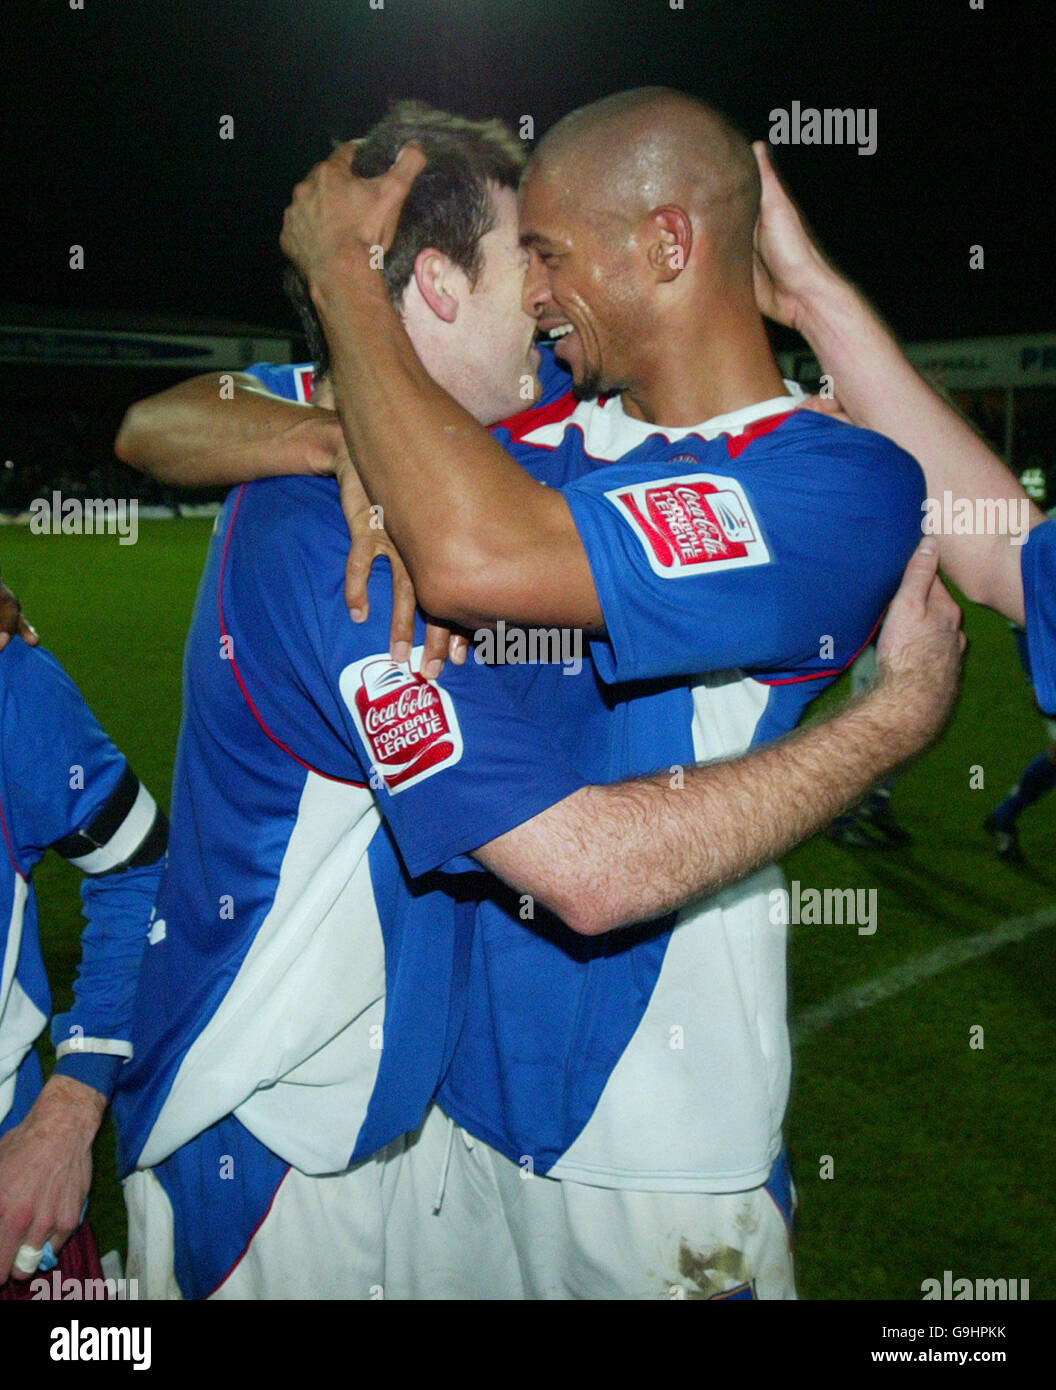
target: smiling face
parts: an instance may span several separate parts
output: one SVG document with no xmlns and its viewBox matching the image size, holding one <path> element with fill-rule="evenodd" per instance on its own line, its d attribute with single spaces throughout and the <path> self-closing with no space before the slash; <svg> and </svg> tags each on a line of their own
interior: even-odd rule
<svg viewBox="0 0 1056 1390">
<path fill-rule="evenodd" d="M 633 226 L 612 216 L 575 212 L 572 189 L 562 180 L 535 166 L 525 177 L 520 196 L 521 243 L 532 255 L 525 287 L 525 307 L 536 319 L 542 335 L 556 338 L 556 355 L 570 367 L 578 393 L 588 395 L 625 389 L 633 375 L 631 349 L 644 307 L 642 268 Z"/>
<path fill-rule="evenodd" d="M 516 194 L 509 188 L 492 188 L 496 225 L 480 240 L 481 268 L 475 284 L 463 298 L 459 313 L 460 354 L 467 384 L 472 380 L 475 400 L 469 407 L 479 421 L 490 424 L 523 410 L 532 403 L 536 391 L 539 354 L 534 345 L 536 322 L 524 309 L 523 294 L 529 257 L 519 240 Z"/>
<path fill-rule="evenodd" d="M 534 345 L 536 322 L 524 309 L 523 294 L 529 255 L 519 244 L 516 196 L 512 189 L 491 186 L 493 226 L 479 239 L 476 277 L 433 248 L 420 251 L 414 274 L 403 297 L 401 311 L 408 334 L 427 372 L 482 424 L 490 426 L 529 407 L 538 394 L 539 351 Z"/>
</svg>

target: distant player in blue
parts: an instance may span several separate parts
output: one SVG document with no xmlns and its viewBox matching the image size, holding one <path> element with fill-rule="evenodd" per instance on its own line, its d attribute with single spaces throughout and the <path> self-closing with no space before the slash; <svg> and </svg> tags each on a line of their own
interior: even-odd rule
<svg viewBox="0 0 1056 1390">
<path fill-rule="evenodd" d="M 984 828 L 992 835 L 998 856 L 1009 863 L 1022 864 L 1024 860 L 1018 834 L 1018 820 L 1023 811 L 1035 804 L 1056 786 L 1056 720 L 1046 717 L 1045 722 L 1050 741 L 1048 749 L 1031 760 L 1010 792 L 985 819 Z M 1027 633 L 1022 627 L 1013 625 L 1013 631 L 1020 660 L 1028 680 L 1033 681 Z M 1041 470 L 1029 470 L 1020 478 L 1032 500 L 1043 506 L 1045 498 L 1044 477 L 1032 477 L 1031 473 L 1038 474 Z M 1049 518 L 1056 516 L 1056 509 L 1050 509 Z"/>
<path fill-rule="evenodd" d="M 1056 521 L 1050 519 L 1032 530 L 1023 551 L 1022 575 L 1027 638 L 1030 652 L 1031 673 L 1039 706 L 1049 717 L 1056 717 Z"/>
<path fill-rule="evenodd" d="M 56 1250 L 63 1275 L 98 1279 L 102 1273 L 89 1228 L 80 1222 L 91 1178 L 91 1146 L 119 1073 L 132 1054 L 131 1023 L 137 977 L 166 844 L 166 817 L 94 718 L 76 687 L 50 652 L 15 637 L 0 652 L 0 957 L 0 1297 L 33 1297 L 28 1277 L 53 1265 Z M 51 847 L 84 872 L 81 895 L 86 921 L 72 1010 L 54 1017 L 41 946 L 31 871 Z M 49 1020 L 57 1061 L 46 1085 L 33 1043 Z"/>
</svg>

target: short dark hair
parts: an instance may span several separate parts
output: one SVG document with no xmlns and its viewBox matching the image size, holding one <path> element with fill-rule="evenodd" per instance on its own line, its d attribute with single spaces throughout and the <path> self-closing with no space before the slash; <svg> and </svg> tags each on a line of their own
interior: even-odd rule
<svg viewBox="0 0 1056 1390">
<path fill-rule="evenodd" d="M 411 100 L 396 103 L 357 148 L 353 166 L 357 174 L 372 178 L 389 169 L 403 145 L 413 140 L 423 148 L 429 162 L 417 178 L 404 205 L 392 247 L 386 252 L 383 273 L 391 297 L 398 301 L 410 280 L 418 253 L 433 246 L 460 267 L 474 285 L 481 268 L 480 240 L 495 226 L 495 212 L 489 184 L 516 189 L 527 155 L 525 144 L 499 119 L 473 121 Z M 293 266 L 286 271 L 285 288 L 299 315 L 317 373 L 321 377 L 329 371 L 329 350 L 306 283 Z"/>
</svg>

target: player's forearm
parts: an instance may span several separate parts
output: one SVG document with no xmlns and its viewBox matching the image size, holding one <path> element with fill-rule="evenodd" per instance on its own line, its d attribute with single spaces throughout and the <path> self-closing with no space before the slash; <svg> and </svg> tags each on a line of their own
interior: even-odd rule
<svg viewBox="0 0 1056 1390">
<path fill-rule="evenodd" d="M 543 556 L 553 556 L 549 539 L 564 500 L 528 476 L 474 417 L 433 381 L 422 365 L 393 308 L 379 273 L 347 265 L 311 288 L 331 348 L 333 382 L 346 438 L 367 492 L 383 509 L 386 528 L 405 559 L 421 603 L 428 610 L 472 627 L 504 616 L 514 621 L 532 620 L 523 603 L 539 593 Z M 570 624 L 587 625 L 591 614 L 563 612 L 560 617 Z"/>
<path fill-rule="evenodd" d="M 107 1106 L 107 1097 L 94 1087 L 68 1076 L 51 1075 L 26 1118 L 32 1118 L 35 1124 L 63 1133 L 69 1141 L 90 1147 L 101 1125 Z"/>
<path fill-rule="evenodd" d="M 951 408 L 914 368 L 892 334 L 862 295 L 833 271 L 814 275 L 809 293 L 802 295 L 798 326 L 815 352 L 824 371 L 832 377 L 836 395 L 855 423 L 887 435 L 919 460 L 926 477 L 928 497 L 941 505 L 946 492 L 954 499 L 1005 499 L 1010 526 L 1004 534 L 938 534 L 941 567 L 970 598 L 1000 611 L 1016 622 L 1024 621 L 1020 562 L 1026 531 L 1018 528 L 1025 513 L 1028 529 L 1044 519 L 1010 471 L 968 424 Z"/>
<path fill-rule="evenodd" d="M 526 862 L 547 866 L 539 872 L 535 895 L 574 930 L 592 936 L 629 923 L 660 916 L 719 890 L 777 858 L 828 823 L 894 767 L 923 749 L 937 727 L 908 718 L 901 687 L 890 679 L 832 716 L 737 760 L 680 770 L 610 786 L 587 788 L 486 849 L 481 859 L 518 889 L 533 887 L 518 866 Z"/>
<path fill-rule="evenodd" d="M 341 441 L 340 425 L 334 412 L 275 397 L 246 373 L 199 376 L 134 404 L 125 415 L 114 445 L 118 458 L 159 480 L 180 487 L 224 486 L 269 476 L 328 472 Z"/>
</svg>

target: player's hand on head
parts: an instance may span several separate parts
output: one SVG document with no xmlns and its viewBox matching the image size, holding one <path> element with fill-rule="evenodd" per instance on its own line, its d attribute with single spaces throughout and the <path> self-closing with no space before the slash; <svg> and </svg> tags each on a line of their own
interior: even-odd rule
<svg viewBox="0 0 1056 1390">
<path fill-rule="evenodd" d="M 761 140 L 752 144 L 761 180 L 761 204 L 754 235 L 753 275 L 757 305 L 764 315 L 785 325 L 799 328 L 803 304 L 818 276 L 832 273 L 798 209 L 774 169 L 768 145 Z"/>
<path fill-rule="evenodd" d="M 358 141 L 350 141 L 340 145 L 296 187 L 290 204 L 285 211 L 280 242 L 282 250 L 310 282 L 316 281 L 326 270 L 357 257 L 364 260 L 379 247 L 383 254 L 391 247 L 402 207 L 414 180 L 426 164 L 426 156 L 416 144 L 406 144 L 392 165 L 383 175 L 363 179 L 352 172 L 352 163 Z"/>
<path fill-rule="evenodd" d="M 878 663 L 882 682 L 897 692 L 897 706 L 908 729 L 915 730 L 922 745 L 941 729 L 954 708 L 967 640 L 961 628 L 961 611 L 938 575 L 938 547 L 934 538 L 925 538 L 911 557 L 899 589 L 888 610 L 877 646 Z"/>
<path fill-rule="evenodd" d="M 18 635 L 29 645 L 39 645 L 39 636 L 23 613 L 18 598 L 0 579 L 0 651 L 6 646 L 12 637 Z"/>
</svg>

